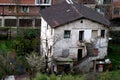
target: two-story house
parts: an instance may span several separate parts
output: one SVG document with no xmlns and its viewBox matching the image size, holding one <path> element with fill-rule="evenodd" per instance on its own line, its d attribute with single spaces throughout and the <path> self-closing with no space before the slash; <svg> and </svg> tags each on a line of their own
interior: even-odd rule
<svg viewBox="0 0 120 80">
<path fill-rule="evenodd" d="M 72 69 L 72 67 L 76 66 L 77 63 L 81 71 L 83 68 L 83 65 L 86 66 L 86 65 L 91 64 L 93 60 L 102 59 L 107 55 L 108 39 L 108 35 L 109 27 L 108 28 L 109 23 L 110 22 L 101 15 L 95 11 L 89 8 L 75 2 L 63 1 L 65 2 L 59 3 L 61 4 L 54 5 L 50 7 L 40 11 L 42 17 L 41 32 L 41 51 L 44 55 L 48 56 L 48 65 L 50 66 L 54 66 L 54 70 L 59 72 L 64 71 L 68 71 Z M 81 63 L 82 60 L 85 59 L 84 62 L 85 63 Z M 93 66 L 94 65 L 92 63 L 92 68 Z M 85 58 L 87 57 L 87 59 L 86 60 Z M 81 65 L 79 63 L 83 64 L 82 65 Z M 86 68 L 84 67 L 84 68 L 85 70 Z"/>
</svg>

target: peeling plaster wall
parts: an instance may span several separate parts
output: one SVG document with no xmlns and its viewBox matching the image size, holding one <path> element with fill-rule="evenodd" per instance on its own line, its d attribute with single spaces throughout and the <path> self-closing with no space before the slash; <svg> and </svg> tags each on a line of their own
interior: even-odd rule
<svg viewBox="0 0 120 80">
<path fill-rule="evenodd" d="M 51 30 L 50 26 L 48 30 L 46 30 L 47 26 L 46 28 L 47 25 L 44 20 L 44 19 L 42 20 L 45 22 L 42 22 L 43 25 L 41 27 L 41 38 L 44 38 L 45 40 L 46 36 L 45 33 L 46 35 L 47 33 L 47 38 L 52 38 L 52 40 L 48 40 L 49 45 L 53 45 L 51 44 L 55 43 L 53 46 L 53 56 L 58 57 L 62 56 L 62 50 L 67 49 L 69 49 L 69 56 L 70 58 L 74 58 L 77 59 L 78 49 L 83 49 L 82 57 L 86 56 L 87 54 L 85 47 L 82 47 L 78 46 L 79 36 L 79 31 L 84 31 L 84 39 L 82 39 L 86 42 L 91 43 L 93 41 L 95 44 L 95 48 L 98 48 L 99 52 L 99 57 L 102 56 L 108 55 L 107 54 L 108 38 L 107 39 L 108 28 L 104 27 L 104 25 L 100 24 L 96 22 L 95 22 L 85 19 L 78 20 L 64 25 L 56 28 L 52 30 L 53 31 L 53 35 L 51 35 L 50 36 Z M 92 36 L 92 30 L 98 30 L 98 37 L 100 37 L 101 31 L 101 30 L 105 30 L 105 38 L 101 38 L 93 39 Z M 64 30 L 71 30 L 71 33 L 70 38 L 64 39 Z M 42 41 L 44 42 L 42 46 L 45 47 L 46 43 L 45 45 L 46 42 Z M 54 40 L 52 43 L 53 37 L 54 35 Z M 44 31 L 45 34 L 43 34 Z M 58 41 L 55 40 L 58 39 Z"/>
<path fill-rule="evenodd" d="M 40 36 L 41 40 L 41 52 L 43 53 L 43 57 L 46 53 L 47 55 L 48 48 L 49 50 L 51 46 L 52 48 L 54 41 L 53 42 L 54 37 L 53 39 L 54 33 L 54 29 L 51 28 L 42 17 L 41 19 L 41 23 L 42 21 L 41 26 L 41 38 Z M 50 54 L 49 52 L 49 56 L 53 55 L 52 52 L 53 54 L 52 49 Z M 46 43 L 46 41 L 47 41 L 47 42 Z M 46 45 L 47 45 L 47 46 L 46 47 Z"/>
</svg>

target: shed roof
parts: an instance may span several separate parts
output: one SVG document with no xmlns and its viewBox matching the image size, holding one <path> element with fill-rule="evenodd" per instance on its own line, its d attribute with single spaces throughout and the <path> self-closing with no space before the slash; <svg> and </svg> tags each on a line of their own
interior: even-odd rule
<svg viewBox="0 0 120 80">
<path fill-rule="evenodd" d="M 65 2 L 59 3 L 61 4 L 54 5 L 45 9 L 44 9 L 40 11 L 41 15 L 47 22 L 50 26 L 54 28 L 59 26 L 62 25 L 66 24 L 67 23 L 72 22 L 76 20 L 82 19 L 83 18 L 87 19 L 103 24 L 108 26 L 110 23 L 110 22 L 97 12 L 87 7 L 82 5 L 83 4 L 75 3 L 75 2 L 72 4 L 68 4 L 68 3 L 64 1 Z"/>
</svg>

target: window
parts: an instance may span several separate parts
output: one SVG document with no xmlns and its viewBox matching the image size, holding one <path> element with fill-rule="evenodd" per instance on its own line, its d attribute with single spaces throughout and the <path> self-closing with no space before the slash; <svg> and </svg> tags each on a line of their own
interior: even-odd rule
<svg viewBox="0 0 120 80">
<path fill-rule="evenodd" d="M 21 9 L 22 12 L 27 13 L 29 12 L 29 8 L 27 6 L 23 6 Z"/>
<path fill-rule="evenodd" d="M 106 10 L 105 10 L 104 6 L 97 6 L 96 9 L 97 12 L 103 15 L 104 15 Z"/>
<path fill-rule="evenodd" d="M 65 30 L 64 33 L 64 38 L 70 38 L 71 31 L 69 30 Z"/>
<path fill-rule="evenodd" d="M 101 37 L 103 37 L 104 39 L 105 35 L 105 30 L 101 30 Z"/>
<path fill-rule="evenodd" d="M 98 35 L 98 30 L 92 30 L 92 38 L 96 38 Z"/>
<path fill-rule="evenodd" d="M 14 26 L 15 28 L 17 21 L 16 19 L 5 19 L 5 26 L 9 27 L 13 27 Z"/>
<path fill-rule="evenodd" d="M 36 0 L 36 4 L 44 4 L 42 5 L 46 4 L 50 4 L 49 5 L 51 4 L 51 0 Z"/>
<path fill-rule="evenodd" d="M 84 35 L 84 31 L 79 31 L 79 41 L 83 41 Z"/>
<path fill-rule="evenodd" d="M 18 26 L 23 27 L 29 27 L 33 26 L 32 23 L 33 20 L 31 19 L 20 19 L 19 22 L 20 25 Z"/>
<path fill-rule="evenodd" d="M 104 0 L 104 2 L 102 3 L 106 4 L 110 4 L 111 2 L 111 0 Z"/>
<path fill-rule="evenodd" d="M 114 14 L 120 14 L 120 8 L 114 8 Z"/>
<path fill-rule="evenodd" d="M 97 4 L 103 4 L 103 0 L 96 0 L 97 2 Z"/>
<path fill-rule="evenodd" d="M 40 27 L 41 25 L 41 19 L 35 19 L 35 25 L 36 27 Z"/>
<path fill-rule="evenodd" d="M 9 5 L 8 8 L 9 12 L 15 12 L 15 6 Z"/>
</svg>

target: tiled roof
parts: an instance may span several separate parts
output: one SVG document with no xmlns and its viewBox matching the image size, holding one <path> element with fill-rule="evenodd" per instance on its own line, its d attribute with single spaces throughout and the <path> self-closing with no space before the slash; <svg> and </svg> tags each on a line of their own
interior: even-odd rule
<svg viewBox="0 0 120 80">
<path fill-rule="evenodd" d="M 87 19 L 103 24 L 108 26 L 110 24 L 108 20 L 106 19 L 101 15 L 95 11 L 87 7 L 82 5 L 82 4 L 75 3 L 75 2 L 72 4 L 68 4 L 68 3 L 64 1 L 65 2 L 63 2 L 59 4 L 57 4 L 47 8 L 40 11 L 41 15 L 47 22 L 50 26 L 54 28 L 59 26 L 62 25 L 66 24 L 67 23 L 72 22 L 79 19 L 83 19 L 83 18 Z"/>
</svg>

